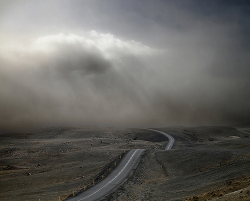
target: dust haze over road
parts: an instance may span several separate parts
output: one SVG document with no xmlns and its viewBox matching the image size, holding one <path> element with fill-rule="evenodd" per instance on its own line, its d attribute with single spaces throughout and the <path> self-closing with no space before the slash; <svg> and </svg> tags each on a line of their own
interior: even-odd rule
<svg viewBox="0 0 250 201">
<path fill-rule="evenodd" d="M 55 125 L 82 125 L 125 126 L 147 127 L 169 125 L 208 125 L 247 121 L 250 116 L 250 106 L 248 101 L 250 97 L 249 64 L 250 42 L 249 38 L 250 28 L 249 15 L 248 11 L 250 6 L 246 1 L 229 1 L 225 3 L 221 1 L 160 1 L 123 1 L 119 0 L 97 1 L 56 1 L 2 0 L 0 4 L 0 112 L 0 131 L 6 131 L 17 129 Z"/>
</svg>

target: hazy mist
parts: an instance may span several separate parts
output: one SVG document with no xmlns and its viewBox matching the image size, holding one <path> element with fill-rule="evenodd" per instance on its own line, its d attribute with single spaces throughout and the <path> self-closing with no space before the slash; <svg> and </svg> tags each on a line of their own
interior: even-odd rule
<svg viewBox="0 0 250 201">
<path fill-rule="evenodd" d="M 250 18 L 249 14 L 250 4 L 245 1 L 201 1 L 170 0 L 166 1 L 161 0 L 129 1 L 114 0 L 100 1 L 81 0 L 69 1 L 33 1 L 25 0 L 7 1 L 0 1 L 0 131 L 4 131 L 56 125 L 73 125 L 82 126 L 86 125 L 107 126 L 141 127 L 179 125 L 214 125 L 235 123 L 249 121 L 250 113 L 250 67 Z"/>
</svg>

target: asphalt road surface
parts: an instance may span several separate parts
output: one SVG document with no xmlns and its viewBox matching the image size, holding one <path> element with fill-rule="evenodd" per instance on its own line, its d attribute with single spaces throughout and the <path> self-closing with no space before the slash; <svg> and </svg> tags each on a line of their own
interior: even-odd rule
<svg viewBox="0 0 250 201">
<path fill-rule="evenodd" d="M 135 150 L 130 150 L 125 156 L 116 168 L 103 180 L 102 181 L 91 188 L 80 194 L 75 197 L 66 200 L 75 201 L 91 201 L 98 200 L 107 195 L 121 184 L 122 184 L 132 171 L 132 170 L 136 168 L 138 163 L 139 163 L 141 156 L 145 151 L 145 149 L 133 149 Z M 174 140 L 175 141 L 173 137 L 163 132 L 157 130 L 149 129 L 150 130 L 160 133 L 164 135 L 169 138 L 169 141 L 165 149 L 166 150 L 170 150 L 174 144 Z"/>
<path fill-rule="evenodd" d="M 141 155 L 144 153 L 145 149 L 135 149 L 128 152 L 123 159 L 115 169 L 102 181 L 96 185 L 89 189 L 84 192 L 84 193 L 80 194 L 73 198 L 69 199 L 71 201 L 90 201 L 97 200 L 105 196 L 106 195 L 121 184 L 129 175 L 134 168 L 136 168 L 137 165 L 140 160 Z"/>
</svg>

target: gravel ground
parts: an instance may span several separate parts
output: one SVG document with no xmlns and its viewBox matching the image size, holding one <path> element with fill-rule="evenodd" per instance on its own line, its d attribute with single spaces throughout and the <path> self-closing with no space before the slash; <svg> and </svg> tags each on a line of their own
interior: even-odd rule
<svg viewBox="0 0 250 201">
<path fill-rule="evenodd" d="M 105 174 L 105 167 L 108 168 L 115 159 L 131 148 L 161 149 L 166 142 L 167 138 L 163 138 L 159 133 L 159 139 L 151 141 L 152 133 L 142 129 L 126 129 L 106 128 L 88 127 L 82 128 L 56 127 L 50 128 L 40 129 L 17 133 L 11 133 L 0 135 L 0 201 L 19 200 L 58 200 L 60 195 L 61 200 L 65 199 L 74 192 L 78 192 L 86 186 L 91 185 L 93 181 L 98 182 L 101 173 Z"/>
<path fill-rule="evenodd" d="M 160 134 L 144 129 L 125 129 L 88 127 L 80 128 L 58 127 L 33 130 L 24 132 L 0 135 L 0 200 L 58 200 L 59 195 L 62 200 L 82 190 L 87 185 L 91 186 L 92 181 L 98 182 L 101 175 L 107 175 L 106 169 L 113 166 L 114 161 L 119 162 L 119 156 L 129 149 L 138 148 L 148 149 L 142 158 L 138 166 L 127 180 L 111 194 L 102 199 L 103 201 L 144 200 L 165 200 L 224 200 L 249 200 L 250 172 L 250 132 L 248 127 L 237 127 L 237 129 L 230 127 L 169 127 L 159 129 L 172 135 L 177 140 L 172 151 L 162 151 L 167 143 L 167 138 Z"/>
</svg>

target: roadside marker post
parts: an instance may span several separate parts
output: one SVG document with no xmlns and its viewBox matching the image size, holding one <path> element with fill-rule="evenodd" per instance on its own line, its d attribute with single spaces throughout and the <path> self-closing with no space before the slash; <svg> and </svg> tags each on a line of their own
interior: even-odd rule
<svg viewBox="0 0 250 201">
<path fill-rule="evenodd" d="M 116 163 L 115 161 L 115 165 L 116 167 Z"/>
<path fill-rule="evenodd" d="M 110 167 L 109 169 L 109 173 L 111 171 Z"/>
<path fill-rule="evenodd" d="M 60 201 L 60 195 L 59 197 L 59 201 Z"/>
<path fill-rule="evenodd" d="M 86 186 L 84 186 L 84 192 L 86 190 Z"/>
<path fill-rule="evenodd" d="M 73 192 L 73 198 L 74 196 L 74 190 Z"/>
<path fill-rule="evenodd" d="M 93 181 L 93 185 L 95 185 L 94 180 Z"/>
<path fill-rule="evenodd" d="M 102 176 L 102 180 L 104 178 L 103 174 Z"/>
<path fill-rule="evenodd" d="M 121 160 L 121 156 L 120 154 L 120 158 Z"/>
</svg>

